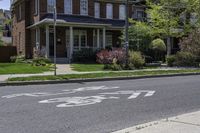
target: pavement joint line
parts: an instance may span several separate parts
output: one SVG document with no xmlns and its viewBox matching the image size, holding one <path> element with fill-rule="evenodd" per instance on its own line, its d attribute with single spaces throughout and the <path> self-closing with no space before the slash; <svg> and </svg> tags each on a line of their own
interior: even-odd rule
<svg viewBox="0 0 200 133">
<path fill-rule="evenodd" d="M 178 121 L 174 120 L 170 120 L 170 122 L 178 123 L 182 124 L 195 126 L 200 127 L 200 124 L 196 124 L 185 122 Z"/>
</svg>

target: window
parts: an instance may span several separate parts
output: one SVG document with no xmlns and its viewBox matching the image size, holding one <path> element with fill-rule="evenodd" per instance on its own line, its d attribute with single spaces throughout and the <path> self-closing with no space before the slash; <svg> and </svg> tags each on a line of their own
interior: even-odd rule
<svg viewBox="0 0 200 133">
<path fill-rule="evenodd" d="M 97 3 L 96 1 L 95 6 L 95 18 L 100 18 L 100 3 Z"/>
<path fill-rule="evenodd" d="M 137 10 L 136 13 L 136 17 L 137 19 L 141 19 L 142 20 L 143 19 L 145 14 L 143 10 Z"/>
<path fill-rule="evenodd" d="M 53 13 L 54 11 L 55 0 L 47 0 L 47 7 L 48 13 Z"/>
<path fill-rule="evenodd" d="M 38 13 L 38 3 L 39 5 L 38 0 L 35 0 L 35 15 L 39 14 Z"/>
<path fill-rule="evenodd" d="M 72 14 L 72 0 L 65 0 L 64 3 L 65 9 L 65 13 L 68 14 Z"/>
<path fill-rule="evenodd" d="M 125 5 L 120 5 L 119 8 L 119 19 L 120 19 L 124 20 L 126 15 L 126 9 Z"/>
<path fill-rule="evenodd" d="M 106 7 L 106 18 L 111 19 L 113 19 L 113 5 L 111 4 L 107 4 Z"/>
<path fill-rule="evenodd" d="M 75 30 L 74 33 L 74 50 L 76 51 L 77 50 L 81 50 L 83 48 L 87 47 L 87 31 L 83 30 Z"/>
<path fill-rule="evenodd" d="M 83 15 L 88 15 L 88 0 L 80 0 L 80 14 Z"/>
</svg>

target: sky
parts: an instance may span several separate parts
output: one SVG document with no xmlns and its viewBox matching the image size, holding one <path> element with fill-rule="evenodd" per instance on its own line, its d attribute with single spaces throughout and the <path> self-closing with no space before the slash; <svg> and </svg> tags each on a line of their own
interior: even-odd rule
<svg viewBox="0 0 200 133">
<path fill-rule="evenodd" d="M 0 0 L 0 9 L 10 9 L 10 0 Z"/>
</svg>

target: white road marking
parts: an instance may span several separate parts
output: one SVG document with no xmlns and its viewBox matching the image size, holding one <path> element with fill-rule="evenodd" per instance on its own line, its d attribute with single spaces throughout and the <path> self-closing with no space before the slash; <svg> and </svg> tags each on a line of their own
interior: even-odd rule
<svg viewBox="0 0 200 133">
<path fill-rule="evenodd" d="M 106 95 L 121 95 L 128 94 L 132 95 L 127 98 L 130 99 L 135 99 L 136 98 L 143 93 L 147 93 L 143 96 L 145 97 L 149 97 L 154 95 L 155 93 L 155 91 L 145 90 L 140 90 L 134 91 L 129 90 L 125 91 L 119 91 L 113 92 L 101 93 L 99 94 Z"/>
<path fill-rule="evenodd" d="M 57 93 L 42 92 L 26 93 L 12 94 L 10 95 L 2 96 L 2 98 L 13 98 L 25 96 L 32 97 L 42 97 L 49 96 L 64 95 L 71 94 L 79 92 L 89 91 L 102 90 L 116 89 L 120 87 L 114 87 L 98 86 L 94 86 L 92 87 L 84 87 L 72 90 L 62 90 L 65 92 Z"/>
<path fill-rule="evenodd" d="M 41 103 L 61 103 L 63 104 L 59 104 L 55 107 L 73 107 L 82 106 L 89 105 L 93 104 L 100 103 L 104 100 L 109 99 L 119 99 L 119 97 L 106 97 L 103 95 L 97 95 L 99 96 L 94 96 L 78 97 L 66 97 L 51 99 L 40 101 L 38 102 Z"/>
</svg>

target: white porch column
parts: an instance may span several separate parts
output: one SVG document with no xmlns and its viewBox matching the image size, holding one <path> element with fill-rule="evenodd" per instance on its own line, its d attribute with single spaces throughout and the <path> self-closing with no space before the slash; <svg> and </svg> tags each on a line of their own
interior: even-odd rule
<svg viewBox="0 0 200 133">
<path fill-rule="evenodd" d="M 106 44 L 106 28 L 104 26 L 103 31 L 103 48 L 105 48 Z"/>
<path fill-rule="evenodd" d="M 101 30 L 97 29 L 97 48 L 100 48 L 100 31 Z"/>
<path fill-rule="evenodd" d="M 72 59 L 73 54 L 73 50 L 74 48 L 73 49 L 74 41 L 73 43 L 74 39 L 73 32 L 73 27 L 70 27 L 70 59 Z"/>
<path fill-rule="evenodd" d="M 49 26 L 47 24 L 46 29 L 46 58 L 49 58 Z"/>
</svg>

